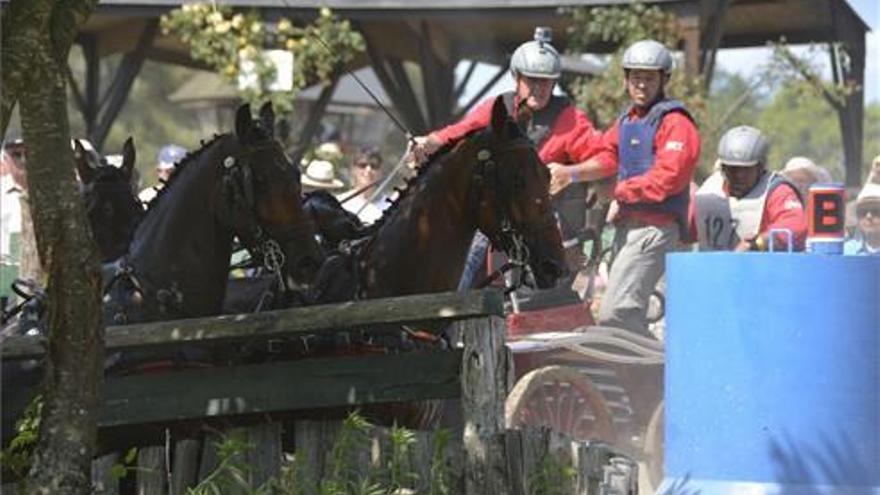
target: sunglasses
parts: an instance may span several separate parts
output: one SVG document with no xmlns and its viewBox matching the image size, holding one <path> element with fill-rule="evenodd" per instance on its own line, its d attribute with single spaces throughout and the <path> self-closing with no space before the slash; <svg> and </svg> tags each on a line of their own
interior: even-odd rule
<svg viewBox="0 0 880 495">
<path fill-rule="evenodd" d="M 870 213 L 874 219 L 880 219 L 880 205 L 866 205 L 864 206 L 858 206 L 856 212 L 857 210 L 857 216 L 861 218 L 866 216 Z"/>
<path fill-rule="evenodd" d="M 377 163 L 368 161 L 363 161 L 359 162 L 355 162 L 355 167 L 362 169 L 365 169 L 369 167 L 373 169 L 374 170 L 379 170 L 381 167 L 381 165 Z"/>
</svg>

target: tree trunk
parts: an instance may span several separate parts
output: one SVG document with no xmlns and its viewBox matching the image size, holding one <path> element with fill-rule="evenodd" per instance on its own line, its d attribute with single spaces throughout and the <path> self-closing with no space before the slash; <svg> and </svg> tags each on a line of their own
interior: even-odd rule
<svg viewBox="0 0 880 495">
<path fill-rule="evenodd" d="M 76 187 L 66 102 L 65 71 L 68 53 L 77 29 L 94 8 L 97 0 L 12 0 L 3 19 L 2 61 L 4 89 L 1 125 L 4 132 L 9 108 L 19 102 L 24 141 L 28 147 L 27 170 L 30 203 L 39 258 L 47 278 L 48 299 L 45 323 L 49 335 L 44 384 L 44 406 L 39 437 L 25 489 L 28 494 L 90 494 L 90 466 L 94 451 L 96 418 L 103 363 L 103 324 L 101 318 L 101 280 L 98 254 L 87 227 L 85 212 Z"/>
</svg>

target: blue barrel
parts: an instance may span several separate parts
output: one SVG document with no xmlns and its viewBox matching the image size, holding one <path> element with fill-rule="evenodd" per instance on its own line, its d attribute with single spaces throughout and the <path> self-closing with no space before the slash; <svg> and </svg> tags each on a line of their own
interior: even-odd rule
<svg viewBox="0 0 880 495">
<path fill-rule="evenodd" d="M 659 493 L 698 493 L 702 495 L 781 494 L 880 494 L 880 257 L 853 257 L 768 253 L 679 253 L 667 257 L 668 280 L 665 385 L 665 479 Z"/>
</svg>

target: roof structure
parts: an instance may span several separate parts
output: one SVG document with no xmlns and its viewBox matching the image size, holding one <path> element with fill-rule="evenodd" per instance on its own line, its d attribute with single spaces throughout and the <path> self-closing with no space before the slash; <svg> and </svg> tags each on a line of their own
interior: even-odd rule
<svg viewBox="0 0 880 495">
<path fill-rule="evenodd" d="M 554 28 L 556 46 L 564 50 L 569 17 L 560 14 L 560 7 L 601 6 L 629 3 L 625 0 L 321 0 L 225 0 L 221 3 L 235 7 L 259 9 L 266 18 L 284 16 L 305 22 L 315 17 L 319 8 L 326 6 L 349 19 L 366 38 L 369 53 L 353 62 L 352 69 L 370 65 L 399 115 L 414 132 L 423 132 L 459 117 L 455 104 L 463 91 L 462 81 L 455 81 L 454 69 L 461 60 L 474 60 L 506 66 L 509 55 L 519 43 L 530 39 L 536 24 Z M 844 0 L 648 0 L 652 4 L 658 4 L 678 14 L 686 71 L 711 77 L 718 48 L 761 46 L 784 37 L 790 43 L 841 41 L 846 45 L 850 64 L 841 64 L 840 77 L 863 83 L 866 24 Z M 144 58 L 199 67 L 181 42 L 158 31 L 158 17 L 181 4 L 180 0 L 102 0 L 77 39 L 90 61 L 112 53 L 126 53 L 118 78 L 122 84 L 110 85 L 117 91 L 126 91 Z M 860 177 L 863 93 L 852 94 L 841 116 L 846 151 L 847 183 L 857 183 Z M 96 80 L 90 80 L 81 100 L 85 115 L 107 115 L 111 122 L 116 113 L 88 107 L 103 101 L 120 108 L 124 98 L 98 98 Z M 93 122 L 99 144 L 110 123 Z M 589 50 L 600 54 L 615 47 L 599 44 Z M 418 66 L 422 75 L 413 79 L 411 65 Z M 492 83 L 504 74 L 501 68 Z"/>
</svg>

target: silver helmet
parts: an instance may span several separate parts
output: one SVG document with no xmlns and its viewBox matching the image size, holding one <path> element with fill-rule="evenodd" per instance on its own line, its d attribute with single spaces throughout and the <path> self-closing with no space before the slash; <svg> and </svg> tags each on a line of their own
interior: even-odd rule
<svg viewBox="0 0 880 495">
<path fill-rule="evenodd" d="M 668 74 L 672 69 L 673 63 L 671 55 L 664 45 L 654 40 L 640 40 L 629 46 L 624 53 L 622 63 L 624 69 L 663 70 L 663 72 Z"/>
<path fill-rule="evenodd" d="M 510 64 L 511 75 L 515 78 L 520 75 L 534 78 L 557 79 L 561 76 L 561 63 L 558 51 L 551 45 L 552 35 L 552 29 L 548 27 L 536 27 L 533 41 L 523 43 L 513 53 Z"/>
<path fill-rule="evenodd" d="M 769 142 L 765 136 L 760 130 L 750 126 L 738 126 L 727 131 L 720 140 L 718 150 L 718 158 L 722 165 L 748 167 L 766 164 L 769 147 Z"/>
</svg>

